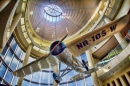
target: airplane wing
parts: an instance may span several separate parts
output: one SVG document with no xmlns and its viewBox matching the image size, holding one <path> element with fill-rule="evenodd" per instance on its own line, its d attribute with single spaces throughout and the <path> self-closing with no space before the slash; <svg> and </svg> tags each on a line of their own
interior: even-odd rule
<svg viewBox="0 0 130 86">
<path fill-rule="evenodd" d="M 53 56 L 51 55 L 47 56 L 49 55 L 46 55 L 32 62 L 17 70 L 13 72 L 14 75 L 19 77 L 23 77 L 29 74 L 39 71 L 43 69 L 52 67 L 59 64 L 58 60 Z"/>
<path fill-rule="evenodd" d="M 129 15 L 126 15 L 122 17 L 107 24 L 99 28 L 98 28 L 95 30 L 89 33 L 79 37 L 67 43 L 66 44 L 67 47 L 73 55 L 77 57 L 78 56 L 82 54 L 83 53 L 93 45 L 95 45 L 99 43 L 105 39 L 115 34 L 116 33 L 121 31 L 127 24 L 129 20 Z"/>
</svg>

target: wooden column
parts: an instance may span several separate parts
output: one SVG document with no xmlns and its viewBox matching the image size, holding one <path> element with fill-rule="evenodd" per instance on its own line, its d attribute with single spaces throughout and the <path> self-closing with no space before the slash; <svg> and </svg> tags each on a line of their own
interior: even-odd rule
<svg viewBox="0 0 130 86">
<path fill-rule="evenodd" d="M 0 12 L 8 5 L 11 0 L 0 0 Z"/>
<path fill-rule="evenodd" d="M 27 49 L 26 51 L 26 55 L 23 62 L 23 66 L 24 66 L 28 63 L 29 57 L 33 46 L 34 45 L 30 44 Z M 24 77 L 19 77 L 17 85 L 20 86 L 22 86 L 22 82 Z"/>
<path fill-rule="evenodd" d="M 86 53 L 89 66 L 90 70 L 92 68 L 94 68 L 94 64 L 93 57 L 91 51 L 92 50 L 87 50 Z M 98 79 L 97 74 L 98 73 L 94 72 L 90 75 L 92 76 L 93 84 L 95 86 L 100 86 Z"/>
</svg>

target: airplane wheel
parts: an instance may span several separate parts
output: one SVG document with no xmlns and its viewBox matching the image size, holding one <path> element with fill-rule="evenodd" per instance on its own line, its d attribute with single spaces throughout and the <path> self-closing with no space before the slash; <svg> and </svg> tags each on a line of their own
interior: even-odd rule
<svg viewBox="0 0 130 86">
<path fill-rule="evenodd" d="M 53 77 L 56 82 L 57 83 L 61 83 L 59 82 L 61 81 L 56 78 L 58 77 L 56 73 L 53 73 Z"/>
<path fill-rule="evenodd" d="M 56 83 L 60 83 L 60 81 L 55 79 Z"/>
<path fill-rule="evenodd" d="M 53 78 L 56 79 L 58 77 L 56 73 L 53 73 Z"/>
</svg>

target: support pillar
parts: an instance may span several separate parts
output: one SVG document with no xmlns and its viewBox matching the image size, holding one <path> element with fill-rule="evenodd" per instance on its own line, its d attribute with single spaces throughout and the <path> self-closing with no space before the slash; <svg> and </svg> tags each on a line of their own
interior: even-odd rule
<svg viewBox="0 0 130 86">
<path fill-rule="evenodd" d="M 118 33 L 117 33 L 114 35 L 119 43 L 123 49 L 129 44 L 127 43 L 126 40 L 125 41 L 120 32 L 118 32 Z"/>
<path fill-rule="evenodd" d="M 58 73 L 58 66 L 54 66 L 54 73 Z M 54 79 L 53 81 L 53 86 L 58 86 L 58 85 L 55 81 Z"/>
<path fill-rule="evenodd" d="M 111 80 L 109 84 L 111 85 L 109 86 L 113 86 Z"/>
<path fill-rule="evenodd" d="M 116 86 L 120 86 L 116 79 L 114 81 L 116 85 Z"/>
<path fill-rule="evenodd" d="M 9 25 L 8 25 L 10 21 L 10 20 L 12 17 L 15 11 L 20 0 L 11 0 L 8 2 L 8 6 L 7 4 L 1 12 L 0 10 L 0 30 L 1 28 L 0 33 L 0 51 L 1 53 L 4 47 L 7 42 L 7 33 Z M 0 0 L 0 7 L 4 7 L 1 5 L 3 4 L 7 1 L 9 1 L 9 0 L 4 0 Z"/>
<path fill-rule="evenodd" d="M 119 77 L 120 80 L 123 86 L 127 86 L 125 82 L 122 78 L 123 77 Z"/>
<path fill-rule="evenodd" d="M 30 44 L 27 49 L 26 51 L 26 55 L 23 62 L 23 66 L 24 66 L 28 63 L 29 57 L 33 46 L 34 45 Z M 19 77 L 17 85 L 20 86 L 22 86 L 22 82 L 24 77 Z"/>
<path fill-rule="evenodd" d="M 125 76 L 127 80 L 129 83 L 130 85 L 130 80 L 129 76 L 125 73 Z"/>
<path fill-rule="evenodd" d="M 118 42 L 121 46 L 123 49 L 129 44 L 125 41 L 120 32 L 119 32 L 115 34 L 114 35 Z M 112 21 L 110 19 L 106 17 L 105 19 L 104 17 L 104 20 L 106 23 L 110 23 Z"/>
<path fill-rule="evenodd" d="M 0 12 L 8 5 L 11 0 L 0 0 Z"/>
<path fill-rule="evenodd" d="M 87 50 L 86 53 L 89 66 L 90 70 L 92 68 L 94 68 L 94 63 L 91 51 L 89 50 Z M 95 86 L 100 86 L 100 84 L 98 80 L 98 77 L 96 72 L 94 72 L 90 75 L 92 76 L 93 84 Z"/>
<path fill-rule="evenodd" d="M 12 34 L 18 23 L 22 16 L 22 13 L 19 13 L 15 15 L 12 22 L 10 29 L 10 36 Z"/>
</svg>

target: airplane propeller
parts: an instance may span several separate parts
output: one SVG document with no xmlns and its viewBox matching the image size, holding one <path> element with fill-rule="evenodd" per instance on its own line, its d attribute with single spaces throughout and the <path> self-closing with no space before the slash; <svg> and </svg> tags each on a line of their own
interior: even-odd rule
<svg viewBox="0 0 130 86">
<path fill-rule="evenodd" d="M 67 33 L 58 43 L 55 47 L 54 45 L 54 48 L 50 51 L 46 57 L 45 56 L 40 57 L 43 58 L 44 57 L 46 59 L 55 49 L 61 42 L 65 40 L 65 39 L 68 35 Z"/>
</svg>

